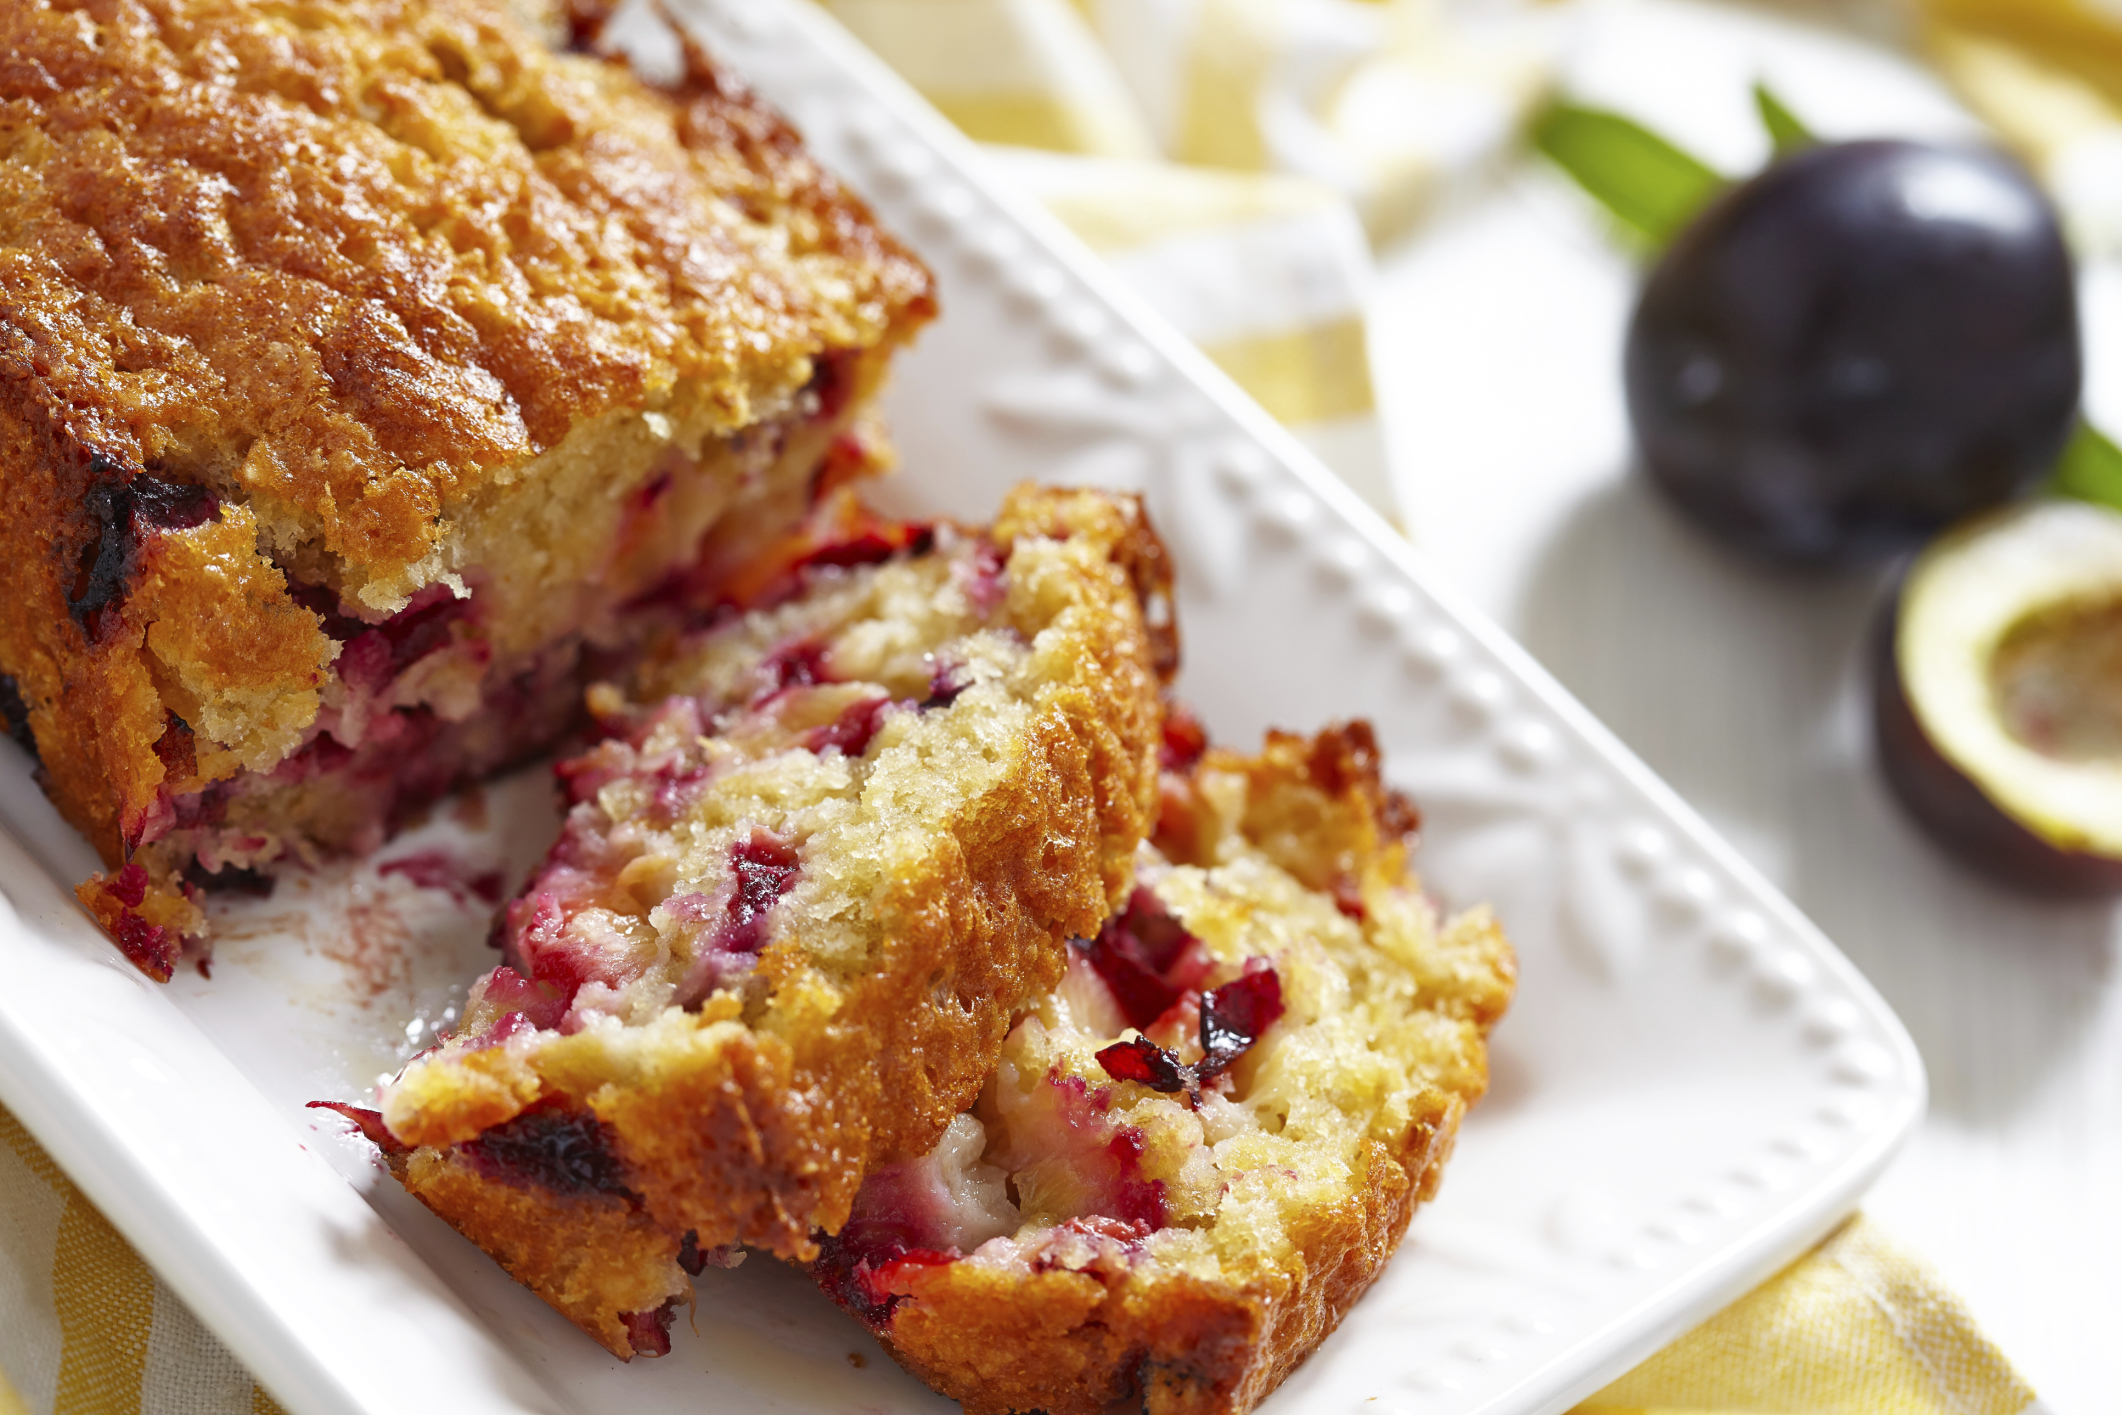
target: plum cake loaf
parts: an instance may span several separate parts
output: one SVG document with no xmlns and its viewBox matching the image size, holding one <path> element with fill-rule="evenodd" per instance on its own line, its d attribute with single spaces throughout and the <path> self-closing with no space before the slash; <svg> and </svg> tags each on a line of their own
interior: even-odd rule
<svg viewBox="0 0 2122 1415">
<path fill-rule="evenodd" d="M 1485 908 L 1441 921 L 1406 864 L 1413 810 L 1379 786 L 1374 739 L 1360 721 L 1306 740 L 1273 733 L 1257 758 L 1213 750 L 1192 764 L 1182 717 L 1166 762 L 1164 817 L 1125 906 L 1073 950 L 1063 981 L 1020 1015 L 987 1087 L 924 1158 L 878 1167 L 813 1270 L 824 1289 L 871 1328 L 903 1365 L 976 1415 L 1021 1411 L 1090 1415 L 1138 1398 L 1152 1415 L 1249 1411 L 1319 1344 L 1382 1270 L 1420 1201 L 1434 1192 L 1461 1118 L 1486 1088 L 1486 1035 L 1514 992 L 1513 951 Z"/>
<path fill-rule="evenodd" d="M 1015 1014 L 1061 979 L 1071 936 L 1092 933 L 1129 888 L 1135 851 L 1157 819 L 1160 687 L 1172 664 L 1166 558 L 1132 498 L 1019 488 L 989 531 L 869 525 L 811 547 L 753 589 L 759 606 L 664 646 L 639 665 L 625 689 L 600 684 L 590 697 L 608 739 L 557 769 L 572 802 L 560 842 L 504 916 L 504 963 L 476 985 L 457 1034 L 385 1087 L 378 1113 L 333 1106 L 363 1125 L 407 1188 L 618 1356 L 655 1351 L 691 1272 L 744 1244 L 807 1259 L 818 1231 L 837 1231 L 873 1158 L 926 1152 L 984 1084 Z"/>
<path fill-rule="evenodd" d="M 0 715 L 39 760 L 48 793 L 112 868 L 82 898 L 142 969 L 164 977 L 200 918 L 192 890 L 245 882 L 278 857 L 371 847 L 403 815 L 456 783 L 548 746 L 579 713 L 587 660 L 629 649 L 638 624 L 689 587 L 714 535 L 749 541 L 761 520 L 795 520 L 816 483 L 860 468 L 859 421 L 890 355 L 933 311 L 930 276 L 743 86 L 693 52 L 682 80 L 653 89 L 616 62 L 551 49 L 498 0 L 111 0 L 86 7 L 25 0 L 0 13 L 0 551 L 12 578 L 0 619 Z"/>
</svg>

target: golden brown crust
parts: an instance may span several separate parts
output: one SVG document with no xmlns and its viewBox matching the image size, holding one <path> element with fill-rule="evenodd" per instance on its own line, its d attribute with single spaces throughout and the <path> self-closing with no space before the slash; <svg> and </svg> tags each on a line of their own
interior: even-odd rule
<svg viewBox="0 0 2122 1415">
<path fill-rule="evenodd" d="M 392 1168 L 406 1188 L 519 1279 L 536 1274 L 541 1296 L 622 1360 L 636 1353 L 623 1313 L 651 1315 L 691 1289 L 679 1264 L 680 1242 L 661 1230 L 626 1196 L 602 1194 L 557 1194 L 544 1187 L 493 1181 L 456 1153 L 421 1150 L 397 1158 Z"/>
<path fill-rule="evenodd" d="M 1061 489 L 1020 487 L 1005 505 L 993 531 L 998 540 L 1007 541 L 1026 533 L 1060 536 L 1076 533 L 1088 534 L 1109 545 L 1112 562 L 1121 569 L 1133 591 L 1148 640 L 1151 667 L 1158 678 L 1167 683 L 1179 670 L 1181 650 L 1173 596 L 1174 569 L 1168 552 L 1137 497 Z"/>
<path fill-rule="evenodd" d="M 640 414 L 665 419 L 687 444 L 800 421 L 807 386 L 860 400 L 877 385 L 887 354 L 934 311 L 929 274 L 809 157 L 787 124 L 696 52 L 675 88 L 659 93 L 608 60 L 552 52 L 498 0 L 101 0 L 72 8 L 29 0 L 0 11 L 0 544 L 14 591 L 0 618 L 0 668 L 25 706 L 53 799 L 114 869 L 159 827 L 174 794 L 273 765 L 312 722 L 339 649 L 291 592 L 290 576 L 380 619 L 425 586 L 476 573 L 554 458 Z M 207 490 L 205 523 L 173 524 L 141 510 L 153 497 Z M 158 862 L 148 889 L 154 909 L 183 912 L 176 874 Z M 99 881 L 82 892 L 99 917 L 122 911 Z"/>
<path fill-rule="evenodd" d="M 1222 1415 L 1249 1410 L 1282 1382 L 1332 1331 L 1382 1271 L 1449 1148 L 1448 1136 L 1428 1128 L 1412 1130 L 1400 1155 L 1372 1141 L 1346 1201 L 1331 1210 L 1306 1214 L 1293 1233 L 1294 1257 L 1282 1267 L 1237 1281 L 1200 1279 L 1180 1271 L 1151 1284 L 1125 1283 L 1110 1288 L 1091 1275 L 1060 1268 L 1029 1274 L 958 1263 L 923 1269 L 906 1281 L 907 1295 L 883 1337 L 896 1359 L 931 1386 L 962 1403 L 969 1415 L 1040 1411 L 1050 1415 L 1102 1415 L 1114 1402 L 1139 1396 L 1150 1415 Z"/>
</svg>

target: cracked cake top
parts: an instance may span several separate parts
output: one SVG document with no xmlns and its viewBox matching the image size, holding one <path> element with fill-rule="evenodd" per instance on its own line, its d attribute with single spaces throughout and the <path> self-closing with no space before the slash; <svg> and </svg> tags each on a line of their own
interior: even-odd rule
<svg viewBox="0 0 2122 1415">
<path fill-rule="evenodd" d="M 649 413 L 727 433 L 789 404 L 815 376 L 818 354 L 891 341 L 932 309 L 928 273 L 810 158 L 788 126 L 695 50 L 678 85 L 661 92 L 605 58 L 554 52 L 505 6 L 480 0 L 95 0 L 11 5 L 0 11 L 0 408 L 31 426 L 42 454 L 92 483 L 146 471 L 250 505 L 272 558 L 385 613 L 446 571 L 452 512 L 503 493 L 523 464 L 590 421 Z"/>
</svg>

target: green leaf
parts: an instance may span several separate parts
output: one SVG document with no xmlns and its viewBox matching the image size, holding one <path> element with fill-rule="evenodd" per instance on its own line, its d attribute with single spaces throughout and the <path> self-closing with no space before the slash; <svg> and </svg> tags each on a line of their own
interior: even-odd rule
<svg viewBox="0 0 2122 1415">
<path fill-rule="evenodd" d="M 1532 125 L 1534 146 L 1555 162 L 1618 219 L 1654 244 L 1662 247 L 1728 184 L 1723 177 L 1698 159 L 1630 119 L 1608 111 L 1558 103 L 1549 107 Z"/>
<path fill-rule="evenodd" d="M 1776 155 L 1782 157 L 1817 144 L 1818 139 L 1773 92 L 1764 82 L 1757 81 L 1753 86 L 1753 96 L 1760 119 L 1772 141 Z"/>
<path fill-rule="evenodd" d="M 2122 509 L 2122 448 L 2082 419 L 2076 433 L 2060 459 L 2052 485 L 2054 490 L 2061 494 Z"/>
</svg>

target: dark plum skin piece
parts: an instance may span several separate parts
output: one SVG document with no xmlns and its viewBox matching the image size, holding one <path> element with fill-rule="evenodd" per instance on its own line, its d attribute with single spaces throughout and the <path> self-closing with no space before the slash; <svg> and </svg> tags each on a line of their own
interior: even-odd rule
<svg viewBox="0 0 2122 1415">
<path fill-rule="evenodd" d="M 1285 1012 L 1278 973 L 1260 959 L 1242 976 L 1201 996 L 1199 1032 L 1204 1055 L 1199 1063 L 1183 1064 L 1170 1052 L 1141 1035 L 1100 1049 L 1095 1058 L 1113 1079 L 1140 1082 L 1159 1092 L 1197 1095 L 1202 1084 L 1223 1072 L 1250 1048 Z"/>
<path fill-rule="evenodd" d="M 2122 860 L 2063 848 L 2047 841 L 2006 813 L 1936 747 L 1915 715 L 1898 665 L 1897 642 L 1899 595 L 1889 602 L 1872 635 L 1872 677 L 1875 737 L 1881 769 L 1894 795 L 1919 827 L 1949 853 L 1990 880 L 2020 892 L 2054 898 L 2095 899 L 2122 893 Z"/>
<path fill-rule="evenodd" d="M 2072 265 L 2052 206 L 2015 161 L 1990 149 L 1874 140 L 1816 147 L 1785 159 L 1715 201 L 1672 245 L 1646 283 L 1626 340 L 1625 375 L 1629 412 L 1648 474 L 1685 514 L 1725 542 L 1775 561 L 1827 564 L 1863 562 L 1915 544 L 1952 520 L 2018 496 L 2052 468 L 2074 426 L 2083 369 Z"/>
</svg>

